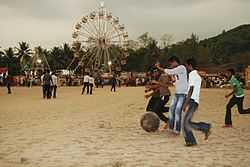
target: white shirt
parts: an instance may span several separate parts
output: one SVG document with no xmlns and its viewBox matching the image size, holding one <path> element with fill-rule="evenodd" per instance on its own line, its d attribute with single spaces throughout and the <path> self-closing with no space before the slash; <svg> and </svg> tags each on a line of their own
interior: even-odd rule
<svg viewBox="0 0 250 167">
<path fill-rule="evenodd" d="M 87 75 L 84 76 L 84 81 L 82 82 L 86 83 L 89 83 L 89 78 L 91 78 Z"/>
<path fill-rule="evenodd" d="M 192 99 L 197 103 L 199 103 L 200 91 L 202 79 L 201 78 L 197 71 L 198 70 L 193 70 L 193 71 L 189 73 L 189 79 L 188 84 L 189 82 L 189 90 L 192 85 L 193 87 L 193 92 L 191 98 Z"/>
<path fill-rule="evenodd" d="M 164 70 L 166 74 L 173 75 L 175 76 L 176 80 L 175 86 L 176 88 L 176 94 L 187 94 L 188 85 L 187 72 L 186 67 L 182 65 L 179 65 L 178 67 L 171 69 L 166 69 Z"/>
<path fill-rule="evenodd" d="M 89 82 L 90 84 L 94 84 L 95 80 L 93 77 L 89 77 Z"/>
<path fill-rule="evenodd" d="M 52 80 L 53 84 L 51 85 L 57 86 L 58 79 L 56 75 L 52 75 Z"/>
<path fill-rule="evenodd" d="M 44 75 L 42 75 L 41 78 L 41 85 L 43 85 L 43 81 Z"/>
</svg>

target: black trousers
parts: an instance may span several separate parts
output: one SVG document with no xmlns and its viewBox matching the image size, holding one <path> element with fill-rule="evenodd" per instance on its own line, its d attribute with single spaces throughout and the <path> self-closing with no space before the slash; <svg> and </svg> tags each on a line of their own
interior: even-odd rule
<svg viewBox="0 0 250 167">
<path fill-rule="evenodd" d="M 164 106 L 166 105 L 166 104 L 169 100 L 170 96 L 162 96 L 160 97 L 151 97 L 151 98 L 147 106 L 146 110 L 149 111 L 156 113 L 159 117 L 160 119 L 166 123 L 168 123 L 168 118 L 162 113 L 170 111 L 169 110 L 169 108 Z"/>
<path fill-rule="evenodd" d="M 111 91 L 115 90 L 113 91 L 116 92 L 116 85 L 114 84 L 112 84 Z"/>
<path fill-rule="evenodd" d="M 97 81 L 95 84 L 97 89 L 99 86 L 99 82 Z"/>
<path fill-rule="evenodd" d="M 7 83 L 8 94 L 11 94 L 11 84 L 9 83 Z"/>
<path fill-rule="evenodd" d="M 243 107 L 244 97 L 239 97 L 233 96 L 229 101 L 226 107 L 226 111 L 225 122 L 226 125 L 232 125 L 231 112 L 232 106 L 233 108 L 236 104 L 237 105 L 238 111 L 241 114 L 250 114 L 250 109 L 245 109 L 247 110 L 243 109 Z"/>
<path fill-rule="evenodd" d="M 43 98 L 47 98 L 46 97 L 45 85 L 42 85 L 42 88 Z"/>
<path fill-rule="evenodd" d="M 84 94 L 86 87 L 87 89 L 87 94 L 89 94 L 89 83 L 85 82 L 82 90 L 82 94 Z"/>
<path fill-rule="evenodd" d="M 49 85 L 44 85 L 45 97 L 46 95 L 47 99 L 50 99 L 51 97 L 51 86 Z"/>
<path fill-rule="evenodd" d="M 57 86 L 55 85 L 52 86 L 53 98 L 56 98 L 57 92 Z"/>
<path fill-rule="evenodd" d="M 91 96 L 92 94 L 94 84 L 93 86 L 93 84 L 89 84 L 90 92 Z"/>
</svg>

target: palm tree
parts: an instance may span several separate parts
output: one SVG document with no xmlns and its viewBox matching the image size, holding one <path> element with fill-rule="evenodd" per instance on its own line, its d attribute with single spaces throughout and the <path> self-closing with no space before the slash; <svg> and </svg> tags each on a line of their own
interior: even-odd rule
<svg viewBox="0 0 250 167">
<path fill-rule="evenodd" d="M 18 57 L 18 59 L 22 68 L 25 69 L 26 67 L 30 67 L 31 63 L 31 59 L 32 51 L 30 48 L 28 43 L 24 42 L 19 42 L 19 47 L 15 49 L 17 49 L 17 54 L 16 54 Z"/>
<path fill-rule="evenodd" d="M 48 62 L 46 57 L 46 53 L 47 53 L 45 49 L 44 49 L 40 46 L 39 46 L 35 48 L 35 52 L 32 58 L 31 69 L 33 70 L 37 70 L 42 68 L 43 70 L 46 69 L 50 69 L 50 66 Z"/>
<path fill-rule="evenodd" d="M 3 56 L 4 56 L 6 60 L 5 63 L 6 61 L 6 66 L 8 67 L 9 71 L 10 74 L 12 75 L 16 75 L 20 74 L 20 67 L 18 59 L 15 57 L 15 53 L 13 49 L 13 48 L 10 47 L 10 48 L 4 50 L 4 52 Z"/>
<path fill-rule="evenodd" d="M 13 59 L 15 56 L 15 54 L 13 48 L 10 47 L 10 48 L 4 50 L 4 56 L 9 59 Z"/>
<path fill-rule="evenodd" d="M 56 70 L 63 69 L 63 65 L 62 52 L 63 52 L 61 47 L 53 47 L 50 52 L 50 57 L 51 63 L 53 66 L 53 68 L 51 69 Z"/>
<path fill-rule="evenodd" d="M 64 60 L 63 63 L 63 68 L 66 69 L 67 67 L 73 59 L 74 57 L 74 52 L 70 46 L 68 46 L 70 45 L 66 43 L 63 45 L 62 52 L 62 59 Z"/>
</svg>

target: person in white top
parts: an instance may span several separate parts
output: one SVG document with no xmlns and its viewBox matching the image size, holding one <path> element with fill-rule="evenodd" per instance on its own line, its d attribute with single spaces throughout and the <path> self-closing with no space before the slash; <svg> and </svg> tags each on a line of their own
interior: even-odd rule
<svg viewBox="0 0 250 167">
<path fill-rule="evenodd" d="M 45 90 L 44 81 L 44 77 L 45 71 L 41 76 L 41 84 L 43 96 L 44 99 L 46 95 Z"/>
<path fill-rule="evenodd" d="M 207 140 L 209 135 L 210 135 L 211 124 L 206 123 L 204 122 L 200 122 L 198 123 L 192 122 L 192 118 L 194 113 L 197 109 L 199 105 L 200 91 L 202 80 L 197 70 L 195 70 L 196 68 L 196 61 L 193 59 L 188 59 L 186 65 L 187 68 L 189 72 L 188 90 L 188 94 L 185 101 L 183 108 L 184 115 L 183 122 L 183 131 L 184 137 L 186 144 L 186 146 L 192 146 L 197 145 L 196 139 L 195 138 L 192 132 L 192 129 L 198 130 L 204 133 L 205 135 L 205 140 Z"/>
<path fill-rule="evenodd" d="M 169 128 L 175 135 L 179 135 L 181 130 L 181 119 L 183 106 L 187 92 L 188 85 L 187 72 L 186 68 L 185 66 L 180 64 L 180 60 L 175 56 L 173 56 L 168 59 L 171 69 L 167 69 L 161 68 L 159 63 L 155 66 L 161 71 L 169 75 L 174 76 L 176 91 L 175 95 L 174 95 L 169 113 Z"/>
<path fill-rule="evenodd" d="M 55 73 L 53 73 L 51 77 L 52 77 L 52 86 L 53 98 L 56 98 L 57 93 L 58 79 Z"/>
<path fill-rule="evenodd" d="M 84 74 L 83 84 L 84 84 L 82 91 L 82 96 L 84 94 L 86 87 L 87 89 L 87 94 L 89 94 L 89 75 L 87 72 L 85 76 Z"/>
<path fill-rule="evenodd" d="M 95 80 L 93 76 L 91 75 L 90 74 L 89 80 L 90 94 L 91 96 L 92 94 L 93 88 L 95 84 Z"/>
</svg>

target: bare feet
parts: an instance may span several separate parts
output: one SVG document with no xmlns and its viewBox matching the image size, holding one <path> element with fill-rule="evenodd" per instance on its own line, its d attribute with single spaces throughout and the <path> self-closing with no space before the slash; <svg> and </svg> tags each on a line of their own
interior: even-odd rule
<svg viewBox="0 0 250 167">
<path fill-rule="evenodd" d="M 175 137 L 179 137 L 180 135 L 181 134 L 174 132 L 169 133 L 171 134 L 171 136 Z"/>
<path fill-rule="evenodd" d="M 225 124 L 225 125 L 221 127 L 225 128 L 230 128 L 234 127 L 230 124 Z"/>
<path fill-rule="evenodd" d="M 167 130 L 168 128 L 168 124 L 166 123 L 160 130 L 161 132 Z"/>
</svg>

